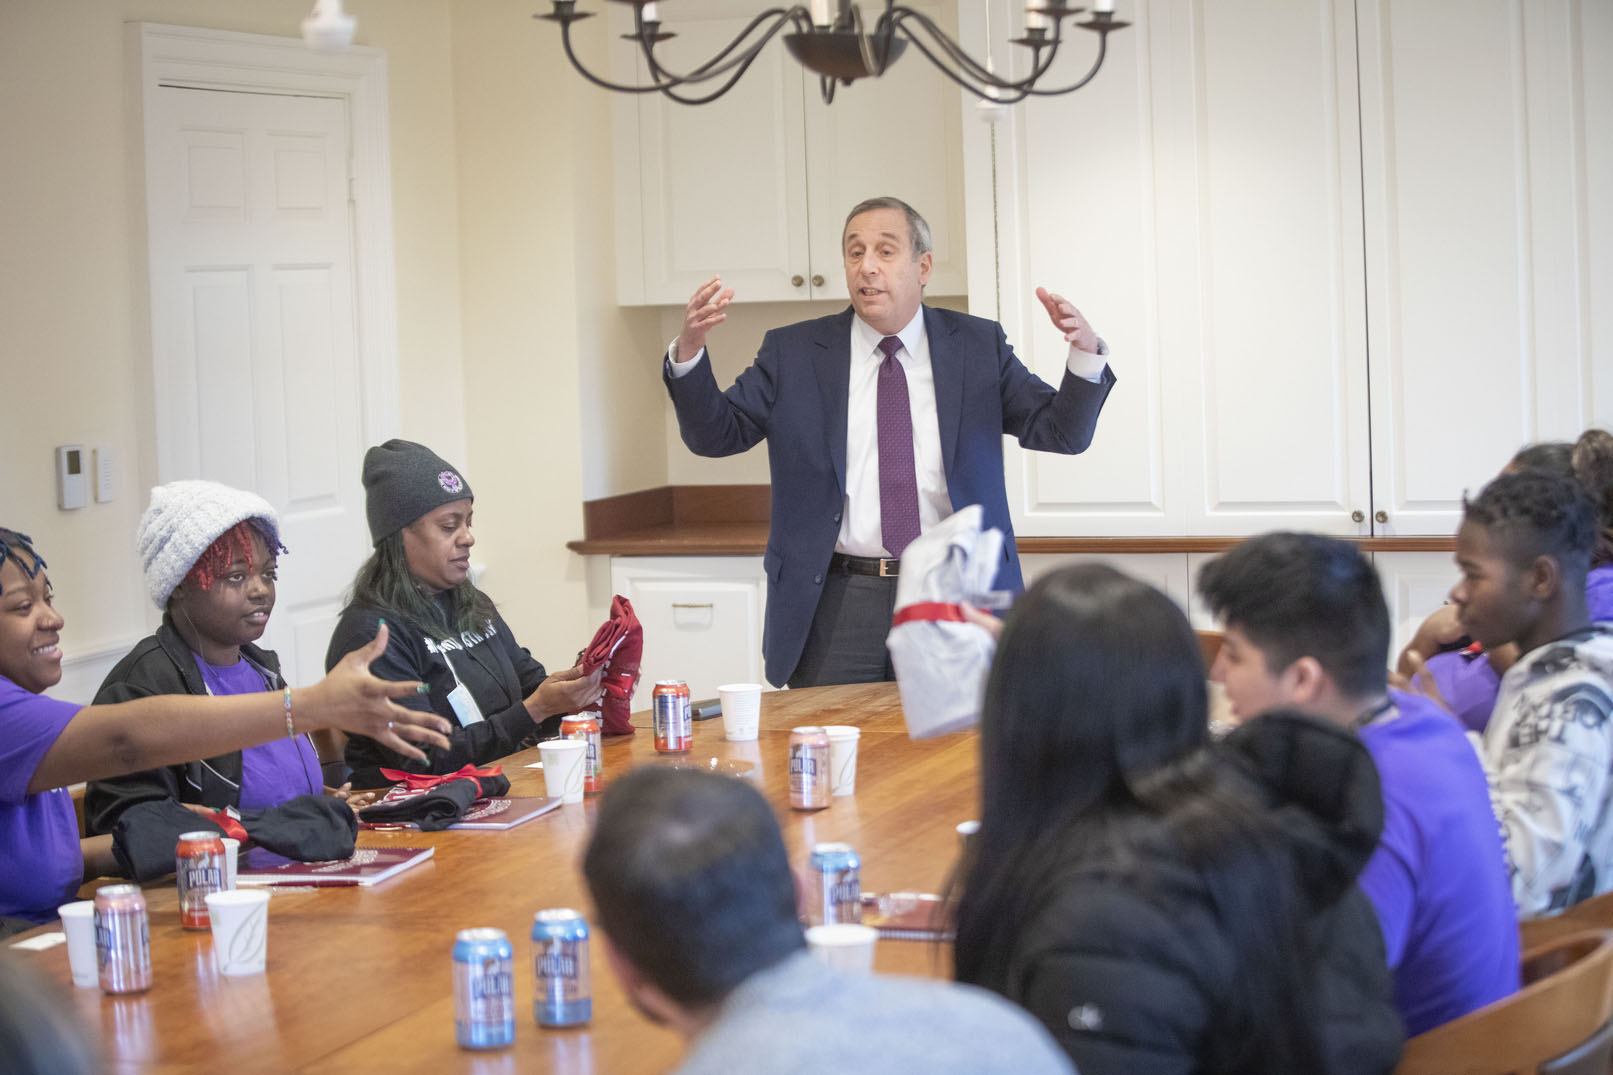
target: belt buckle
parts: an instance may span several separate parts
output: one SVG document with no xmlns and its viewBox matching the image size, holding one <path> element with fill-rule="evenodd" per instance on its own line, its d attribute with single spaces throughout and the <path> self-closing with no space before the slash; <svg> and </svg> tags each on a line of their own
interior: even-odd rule
<svg viewBox="0 0 1613 1075">
<path fill-rule="evenodd" d="M 878 577 L 883 578 L 897 577 L 899 573 L 899 559 L 889 558 L 881 558 L 878 562 Z"/>
</svg>

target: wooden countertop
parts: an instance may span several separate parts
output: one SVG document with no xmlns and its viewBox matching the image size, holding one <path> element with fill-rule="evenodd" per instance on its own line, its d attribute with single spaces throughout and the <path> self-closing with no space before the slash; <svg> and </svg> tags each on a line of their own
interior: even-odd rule
<svg viewBox="0 0 1613 1075">
<path fill-rule="evenodd" d="M 584 555 L 639 556 L 761 556 L 765 550 L 769 526 L 770 488 L 765 485 L 671 486 L 588 502 L 584 506 L 585 538 L 566 543 L 569 550 Z M 1020 554 L 1156 554 L 1217 553 L 1233 547 L 1240 537 L 1103 537 L 1019 535 L 1016 543 Z M 1454 536 L 1384 536 L 1351 539 L 1365 552 L 1452 552 Z"/>
</svg>

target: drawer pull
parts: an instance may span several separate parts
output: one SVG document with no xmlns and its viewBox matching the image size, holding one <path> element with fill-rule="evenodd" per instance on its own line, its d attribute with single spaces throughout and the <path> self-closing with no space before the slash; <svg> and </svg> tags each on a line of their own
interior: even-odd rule
<svg viewBox="0 0 1613 1075">
<path fill-rule="evenodd" d="M 670 605 L 675 609 L 714 609 L 714 603 L 710 602 L 704 603 L 697 603 L 675 602 Z"/>
</svg>

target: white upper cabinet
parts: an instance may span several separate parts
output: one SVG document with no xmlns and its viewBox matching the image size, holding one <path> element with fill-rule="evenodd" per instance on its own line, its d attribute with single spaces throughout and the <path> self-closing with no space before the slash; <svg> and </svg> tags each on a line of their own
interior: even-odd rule
<svg viewBox="0 0 1613 1075">
<path fill-rule="evenodd" d="M 1613 63 L 1613 37 L 1605 3 L 1422 0 L 1412 4 L 1360 0 L 1362 128 L 1373 428 L 1373 474 L 1379 533 L 1445 533 L 1456 529 L 1463 490 L 1477 491 L 1524 442 L 1573 437 L 1595 419 L 1596 352 L 1604 398 L 1613 368 L 1613 339 L 1590 337 L 1592 268 L 1613 269 L 1613 234 L 1589 232 L 1587 214 L 1613 211 L 1607 76 L 1586 69 Z M 1586 76 L 1599 78 L 1603 100 L 1596 100 Z M 1601 295 L 1613 296 L 1604 276 Z M 1586 124 L 1593 110 L 1601 126 Z"/>
<path fill-rule="evenodd" d="M 961 115 L 958 90 L 912 48 L 881 78 L 839 86 L 832 104 L 822 102 L 818 80 L 788 56 L 781 34 L 768 44 L 732 91 L 708 105 L 686 106 L 659 94 L 619 95 L 614 103 L 618 300 L 624 304 L 685 304 L 697 286 L 719 272 L 741 301 L 847 300 L 839 240 L 846 211 L 865 198 L 890 194 L 908 201 L 930 221 L 936 250 L 929 294 L 954 295 L 965 292 Z M 758 5 L 730 0 L 690 0 L 662 7 L 663 28 L 678 35 L 657 47 L 657 57 L 671 70 L 689 70 L 709 60 L 756 16 Z M 615 37 L 631 28 L 627 5 L 609 5 L 614 77 L 647 83 L 637 46 Z M 954 4 L 920 0 L 913 5 L 945 25 L 954 24 Z M 694 86 L 687 96 L 711 92 Z"/>
<path fill-rule="evenodd" d="M 1365 0 L 1122 0 L 1120 14 L 1134 25 L 1111 36 L 1106 67 L 1085 90 L 1017 106 L 996 129 L 996 195 L 970 170 L 969 214 L 997 213 L 999 251 L 973 254 L 971 308 L 989 315 L 991 286 L 1001 289 L 1001 317 L 1029 365 L 1050 382 L 1061 376 L 1065 348 L 1031 295 L 1038 283 L 1063 292 L 1086 311 L 1112 348 L 1118 380 L 1089 451 L 1075 459 L 1008 449 L 1009 488 L 1022 534 L 1235 535 L 1291 527 L 1344 535 L 1453 532 L 1463 489 L 1478 489 L 1519 445 L 1613 419 L 1613 257 L 1613 23 L 1608 4 Z M 965 126 L 965 153 L 991 153 L 989 136 Z M 1003 27 L 1013 5 L 992 0 L 993 18 Z"/>
</svg>

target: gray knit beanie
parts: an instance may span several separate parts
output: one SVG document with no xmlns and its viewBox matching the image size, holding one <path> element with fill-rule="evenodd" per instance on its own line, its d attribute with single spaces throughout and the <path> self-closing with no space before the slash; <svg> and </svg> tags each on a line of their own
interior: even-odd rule
<svg viewBox="0 0 1613 1075">
<path fill-rule="evenodd" d="M 164 609 L 173 590 L 181 583 L 204 552 L 221 536 L 242 521 L 253 520 L 273 554 L 283 550 L 279 540 L 278 517 L 272 506 L 260 496 L 212 481 L 183 479 L 152 488 L 149 506 L 142 516 L 137 529 L 136 544 L 150 596 L 159 609 Z"/>
<path fill-rule="evenodd" d="M 436 508 L 461 499 L 473 499 L 471 488 L 458 470 L 423 445 L 402 439 L 393 439 L 366 451 L 362 470 L 362 481 L 366 491 L 366 512 L 373 545 L 380 542 Z"/>
</svg>

